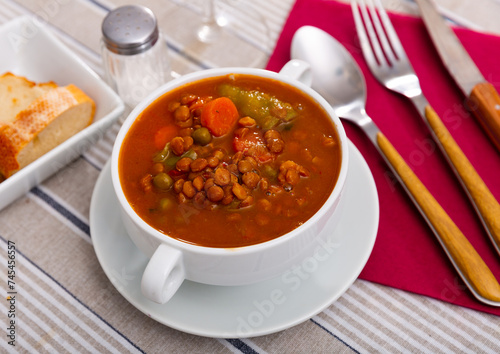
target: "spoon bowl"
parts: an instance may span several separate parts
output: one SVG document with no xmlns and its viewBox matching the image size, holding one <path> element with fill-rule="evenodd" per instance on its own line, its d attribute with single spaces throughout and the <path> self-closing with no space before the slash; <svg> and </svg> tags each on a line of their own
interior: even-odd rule
<svg viewBox="0 0 500 354">
<path fill-rule="evenodd" d="M 356 62 L 346 49 L 340 43 L 327 33 L 315 27 L 305 26 L 296 31 L 292 41 L 291 52 L 292 58 L 302 60 L 310 64 L 312 69 L 312 85 L 315 90 L 326 99 L 339 117 L 349 120 L 362 128 L 372 140 L 375 138 L 374 134 L 378 130 L 371 119 L 367 114 L 365 109 L 366 95 L 366 87 L 363 75 Z"/>
<path fill-rule="evenodd" d="M 331 105 L 334 109 L 337 115 L 344 117 L 359 110 L 364 110 L 366 98 L 366 87 L 363 76 L 355 61 L 352 57 L 342 45 L 327 33 L 315 27 L 309 26 L 303 26 L 295 34 L 292 41 L 291 52 L 292 58 L 300 59 L 309 63 L 312 67 L 313 85 L 316 91 L 322 95 Z M 317 52 L 317 48 L 323 48 L 320 56 Z"/>
</svg>

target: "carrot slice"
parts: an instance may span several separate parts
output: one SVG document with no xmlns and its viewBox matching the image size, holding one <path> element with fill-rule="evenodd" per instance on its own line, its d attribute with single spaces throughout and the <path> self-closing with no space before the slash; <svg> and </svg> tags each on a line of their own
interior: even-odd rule
<svg viewBox="0 0 500 354">
<path fill-rule="evenodd" d="M 177 133 L 177 127 L 173 126 L 174 125 L 168 125 L 170 126 L 165 126 L 156 131 L 156 132 L 154 136 L 154 143 L 156 150 L 160 150 L 164 149 L 165 145 L 175 137 L 176 137 Z"/>
<path fill-rule="evenodd" d="M 201 124 L 210 130 L 213 136 L 220 137 L 230 132 L 236 123 L 239 117 L 238 111 L 234 103 L 228 97 L 219 97 L 205 104 L 201 114 Z"/>
</svg>

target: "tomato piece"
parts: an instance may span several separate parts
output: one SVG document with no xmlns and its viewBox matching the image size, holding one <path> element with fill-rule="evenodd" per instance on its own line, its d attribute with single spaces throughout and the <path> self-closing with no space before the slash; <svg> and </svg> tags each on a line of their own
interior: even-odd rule
<svg viewBox="0 0 500 354">
<path fill-rule="evenodd" d="M 266 163 L 272 161 L 276 156 L 270 152 L 265 145 L 262 137 L 256 132 L 251 131 L 242 136 L 236 135 L 233 140 L 233 147 L 235 151 L 239 152 L 243 152 L 246 156 L 250 156 L 256 159 L 260 163 Z"/>
</svg>

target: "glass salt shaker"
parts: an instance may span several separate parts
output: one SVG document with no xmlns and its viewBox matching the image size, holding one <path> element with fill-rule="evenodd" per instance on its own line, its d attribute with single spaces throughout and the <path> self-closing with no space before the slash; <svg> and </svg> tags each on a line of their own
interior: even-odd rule
<svg viewBox="0 0 500 354">
<path fill-rule="evenodd" d="M 104 19 L 102 25 L 102 43 L 101 43 L 103 63 L 108 84 L 113 88 L 128 106 L 132 109 L 144 98 L 155 89 L 171 79 L 171 73 L 166 43 L 161 33 L 158 29 L 156 17 L 150 9 L 142 6 L 134 5 L 126 5 L 118 8 L 110 12 Z"/>
</svg>

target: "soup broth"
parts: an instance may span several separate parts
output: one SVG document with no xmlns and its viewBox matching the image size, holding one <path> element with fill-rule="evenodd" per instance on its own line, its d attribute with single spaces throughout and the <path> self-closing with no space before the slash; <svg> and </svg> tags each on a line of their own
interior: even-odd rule
<svg viewBox="0 0 500 354">
<path fill-rule="evenodd" d="M 123 142 L 119 160 L 119 174 L 125 196 L 136 213 L 151 226 L 168 236 L 185 242 L 208 247 L 234 248 L 261 243 L 281 236 L 300 226 L 319 210 L 332 191 L 338 178 L 341 161 L 340 141 L 335 128 L 327 113 L 311 98 L 292 86 L 271 79 L 239 74 L 232 74 L 198 81 L 177 88 L 161 96 L 141 113 L 131 127 Z"/>
</svg>

